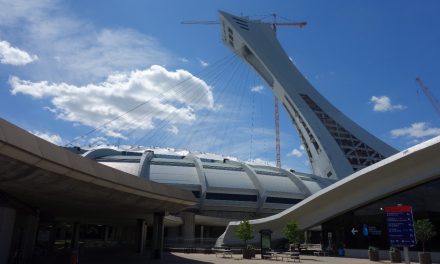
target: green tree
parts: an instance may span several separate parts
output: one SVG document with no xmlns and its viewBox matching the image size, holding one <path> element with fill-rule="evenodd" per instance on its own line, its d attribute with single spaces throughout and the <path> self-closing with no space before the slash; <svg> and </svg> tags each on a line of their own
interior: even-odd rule
<svg viewBox="0 0 440 264">
<path fill-rule="evenodd" d="M 291 243 L 299 244 L 303 238 L 303 234 L 304 235 L 302 230 L 300 230 L 296 222 L 294 221 L 289 221 L 284 228 L 283 231 L 285 238 Z"/>
<path fill-rule="evenodd" d="M 242 220 L 244 221 L 240 221 L 240 223 L 234 232 L 237 237 L 241 240 L 244 241 L 246 248 L 247 246 L 247 241 L 253 239 L 254 237 L 253 233 L 253 229 L 248 220 Z"/>
<path fill-rule="evenodd" d="M 422 244 L 423 252 L 425 252 L 425 242 L 429 240 L 437 234 L 434 226 L 429 219 L 420 219 L 416 221 L 414 225 L 416 234 L 416 238 L 421 241 L 422 241 Z"/>
</svg>

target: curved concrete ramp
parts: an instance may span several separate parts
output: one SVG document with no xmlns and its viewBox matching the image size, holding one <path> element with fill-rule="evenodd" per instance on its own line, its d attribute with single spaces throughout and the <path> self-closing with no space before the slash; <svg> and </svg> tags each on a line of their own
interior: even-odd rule
<svg viewBox="0 0 440 264">
<path fill-rule="evenodd" d="M 196 204 L 196 200 L 191 192 L 174 187 L 149 181 L 114 169 L 100 164 L 92 160 L 82 157 L 33 135 L 11 124 L 3 119 L 0 119 L 0 191 L 17 200 L 50 215 L 62 217 L 113 219 L 132 219 L 141 218 L 146 219 L 154 212 L 176 212 Z"/>
<path fill-rule="evenodd" d="M 265 229 L 272 229 L 272 239 L 278 239 L 283 237 L 282 230 L 288 221 L 295 220 L 301 229 L 306 229 L 320 224 L 336 216 L 384 197 L 440 177 L 440 137 L 436 137 L 392 156 L 355 173 L 341 180 L 318 192 L 292 207 L 278 214 L 265 218 L 250 221 L 255 233 L 253 243 L 259 241 L 259 231 Z M 234 230 L 240 222 L 230 222 L 224 234 L 218 239 L 217 244 L 233 245 L 242 243 L 234 235 Z"/>
</svg>

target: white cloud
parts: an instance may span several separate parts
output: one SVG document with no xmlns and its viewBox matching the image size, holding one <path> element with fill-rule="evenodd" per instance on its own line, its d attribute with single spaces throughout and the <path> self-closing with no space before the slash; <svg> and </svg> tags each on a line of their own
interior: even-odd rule
<svg viewBox="0 0 440 264">
<path fill-rule="evenodd" d="M 107 138 L 99 136 L 97 137 L 95 137 L 88 140 L 88 143 L 91 145 L 95 146 L 108 144 L 108 142 Z"/>
<path fill-rule="evenodd" d="M 39 59 L 36 55 L 31 55 L 25 51 L 19 49 L 11 46 L 9 42 L 5 41 L 0 41 L 0 63 L 4 64 L 17 65 L 25 65 Z"/>
<path fill-rule="evenodd" d="M 276 167 L 276 162 L 267 160 L 261 158 L 257 158 L 255 159 L 246 161 L 246 163 L 252 164 L 255 165 L 260 165 Z"/>
<path fill-rule="evenodd" d="M 6 0 L 0 0 L 0 34 L 24 47 L 30 47 L 39 57 L 39 61 L 27 70 L 26 74 L 34 79 L 56 81 L 67 81 L 82 84 L 92 82 L 101 81 L 111 74 L 118 72 L 145 68 L 153 64 L 168 65 L 173 62 L 171 54 L 167 51 L 152 37 L 128 28 L 101 28 L 91 22 L 78 17 L 58 0 L 37 0 L 33 1 L 21 0 L 10 1 Z"/>
<path fill-rule="evenodd" d="M 154 65 L 147 69 L 111 75 L 104 81 L 80 86 L 65 83 L 33 82 L 13 77 L 9 80 L 12 94 L 22 93 L 37 98 L 51 98 L 52 106 L 51 111 L 55 112 L 57 118 L 97 128 L 108 136 L 124 138 L 123 132 L 139 129 L 148 130 L 154 128 L 154 120 L 167 120 L 168 124 L 191 123 L 196 119 L 196 110 L 214 109 L 214 101 L 211 89 L 204 81 L 183 70 L 169 71 L 159 65 Z M 107 122 L 111 122 L 103 128 L 98 126 Z M 142 104 L 143 105 L 128 113 L 126 112 Z"/>
<path fill-rule="evenodd" d="M 180 57 L 179 59 L 178 57 L 179 61 L 180 61 L 184 63 L 186 63 L 190 61 L 188 59 L 184 57 Z"/>
<path fill-rule="evenodd" d="M 405 137 L 419 139 L 421 138 L 432 137 L 440 135 L 440 128 L 434 127 L 432 127 L 428 124 L 424 122 L 419 122 L 417 123 L 413 123 L 410 127 L 406 127 L 392 130 L 391 135 L 395 137 Z"/>
<path fill-rule="evenodd" d="M 300 149 L 296 149 L 295 147 L 292 151 L 287 154 L 288 158 L 289 156 L 293 156 L 298 157 L 298 158 L 303 156 L 303 151 Z"/>
<path fill-rule="evenodd" d="M 58 135 L 57 134 L 53 134 L 45 132 L 35 131 L 29 131 L 33 134 L 45 140 L 57 145 L 61 145 L 63 142 L 62 138 Z"/>
<path fill-rule="evenodd" d="M 176 126 L 172 126 L 168 128 L 167 131 L 175 135 L 177 135 L 179 131 L 177 127 Z"/>
<path fill-rule="evenodd" d="M 201 65 L 201 66 L 205 67 L 209 66 L 209 63 L 201 59 L 199 59 L 199 61 Z"/>
<path fill-rule="evenodd" d="M 251 86 L 251 90 L 252 92 L 261 93 L 263 92 L 263 88 L 265 88 L 261 85 L 257 85 L 252 87 Z"/>
<path fill-rule="evenodd" d="M 391 104 L 391 101 L 389 97 L 385 96 L 372 96 L 370 100 L 370 102 L 374 103 L 374 111 L 379 112 L 384 112 L 396 110 L 402 110 L 406 108 L 405 106 L 399 104 L 395 105 Z"/>
</svg>

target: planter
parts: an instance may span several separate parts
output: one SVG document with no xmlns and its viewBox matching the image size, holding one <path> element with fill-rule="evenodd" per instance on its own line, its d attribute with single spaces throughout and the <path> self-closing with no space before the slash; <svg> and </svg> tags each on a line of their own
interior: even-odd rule
<svg viewBox="0 0 440 264">
<path fill-rule="evenodd" d="M 250 259 L 255 258 L 255 249 L 243 249 L 243 259 Z"/>
<path fill-rule="evenodd" d="M 389 252 L 390 262 L 393 263 L 400 263 L 402 262 L 401 257 L 401 252 L 399 251 L 391 251 Z"/>
<path fill-rule="evenodd" d="M 422 264 L 432 264 L 431 255 L 429 252 L 420 252 L 418 253 L 419 259 L 419 263 Z"/>
<path fill-rule="evenodd" d="M 369 250 L 368 252 L 369 260 L 372 261 L 379 261 L 379 251 L 375 250 Z"/>
</svg>

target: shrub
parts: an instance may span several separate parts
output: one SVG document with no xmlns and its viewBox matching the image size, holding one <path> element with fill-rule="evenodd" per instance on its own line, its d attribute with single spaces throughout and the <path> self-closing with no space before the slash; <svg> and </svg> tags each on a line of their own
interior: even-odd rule
<svg viewBox="0 0 440 264">
<path fill-rule="evenodd" d="M 422 241 L 422 244 L 423 252 L 425 252 L 425 242 L 429 240 L 437 234 L 434 226 L 429 219 L 420 219 L 415 222 L 414 226 L 416 234 L 416 238 L 421 241 Z"/>
<path fill-rule="evenodd" d="M 252 239 L 254 238 L 253 233 L 253 229 L 248 220 L 242 220 L 244 221 L 240 221 L 240 223 L 236 229 L 235 229 L 234 233 L 240 240 L 244 241 L 246 248 L 247 246 L 247 241 Z"/>
</svg>

